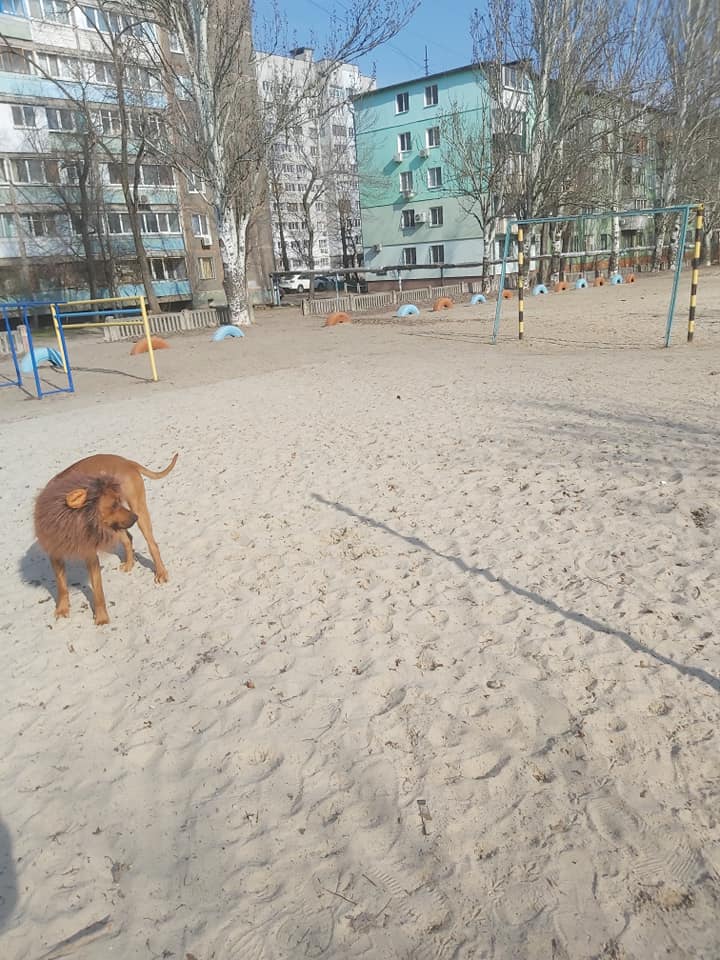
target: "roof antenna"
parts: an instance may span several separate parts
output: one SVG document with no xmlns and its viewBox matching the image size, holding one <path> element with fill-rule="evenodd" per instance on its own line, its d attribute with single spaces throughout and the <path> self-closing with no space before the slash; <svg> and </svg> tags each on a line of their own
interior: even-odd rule
<svg viewBox="0 0 720 960">
<path fill-rule="evenodd" d="M 425 46 L 425 55 L 424 59 L 425 67 L 425 76 L 429 76 L 428 48 L 426 44 Z"/>
</svg>

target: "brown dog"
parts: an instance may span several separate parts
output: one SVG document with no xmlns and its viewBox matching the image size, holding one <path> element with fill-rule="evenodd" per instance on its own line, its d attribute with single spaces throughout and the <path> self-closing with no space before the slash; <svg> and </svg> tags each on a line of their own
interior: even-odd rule
<svg viewBox="0 0 720 960">
<path fill-rule="evenodd" d="M 69 598 L 64 560 L 74 558 L 83 559 L 87 565 L 95 606 L 95 624 L 107 624 L 109 620 L 104 596 L 98 551 L 110 551 L 120 542 L 125 548 L 125 560 L 121 565 L 122 571 L 129 572 L 135 563 L 132 542 L 128 530 L 136 521 L 147 542 L 155 567 L 155 583 L 167 582 L 168 576 L 153 535 L 142 476 L 157 479 L 164 477 L 173 469 L 178 458 L 177 452 L 168 467 L 161 472 L 153 472 L 137 463 L 115 455 L 95 455 L 75 463 L 52 479 L 38 496 L 35 507 L 35 532 L 40 545 L 49 555 L 57 580 L 56 617 L 69 617 Z"/>
</svg>

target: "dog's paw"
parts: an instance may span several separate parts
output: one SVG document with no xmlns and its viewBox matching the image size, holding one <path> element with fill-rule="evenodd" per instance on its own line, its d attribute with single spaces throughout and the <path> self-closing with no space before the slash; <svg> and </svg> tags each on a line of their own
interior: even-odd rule
<svg viewBox="0 0 720 960">
<path fill-rule="evenodd" d="M 101 626 L 109 624 L 110 620 L 107 611 L 100 611 L 95 614 L 94 621 L 96 626 Z"/>
<path fill-rule="evenodd" d="M 69 604 L 65 604 L 56 606 L 55 613 L 55 619 L 65 618 L 69 618 L 70 612 Z"/>
<path fill-rule="evenodd" d="M 120 564 L 120 570 L 125 573 L 129 573 L 133 568 L 135 562 L 125 561 Z"/>
<path fill-rule="evenodd" d="M 166 568 L 161 568 L 156 571 L 155 576 L 155 583 L 160 584 L 168 582 L 168 574 Z"/>
</svg>

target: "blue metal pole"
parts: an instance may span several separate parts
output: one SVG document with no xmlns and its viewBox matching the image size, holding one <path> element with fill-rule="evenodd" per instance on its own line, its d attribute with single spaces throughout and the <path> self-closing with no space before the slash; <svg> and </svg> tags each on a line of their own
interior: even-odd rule
<svg viewBox="0 0 720 960">
<path fill-rule="evenodd" d="M 683 211 L 682 224 L 678 241 L 678 251 L 670 302 L 668 312 L 665 337 L 665 348 L 669 347 L 679 284 L 680 275 L 684 258 L 686 245 L 686 238 L 689 218 L 690 206 L 686 206 Z"/>
<path fill-rule="evenodd" d="M 9 386 L 14 385 L 19 387 L 22 386 L 22 376 L 15 346 L 13 334 L 10 323 L 7 307 L 3 306 L 2 310 L 5 327 L 8 337 L 9 345 L 14 367 L 16 372 L 16 380 L 6 384 L 0 384 L 0 386 Z"/>
<path fill-rule="evenodd" d="M 28 318 L 28 309 L 26 305 L 21 308 L 23 321 L 27 334 L 29 348 L 38 400 L 43 397 L 43 393 L 36 360 L 32 335 L 30 324 Z"/>
<path fill-rule="evenodd" d="M 506 229 L 505 239 L 499 284 L 491 344 L 496 344 L 499 331 L 502 303 L 502 296 L 506 273 L 506 268 L 512 224 L 508 223 Z"/>
</svg>

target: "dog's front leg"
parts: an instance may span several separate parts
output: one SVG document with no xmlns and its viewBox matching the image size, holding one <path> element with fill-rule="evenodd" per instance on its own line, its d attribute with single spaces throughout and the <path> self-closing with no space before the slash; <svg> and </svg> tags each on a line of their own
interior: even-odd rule
<svg viewBox="0 0 720 960">
<path fill-rule="evenodd" d="M 119 531 L 119 538 L 125 550 L 125 561 L 120 566 L 121 571 L 125 572 L 129 572 L 132 570 L 134 563 L 134 552 L 132 544 L 132 538 L 128 531 L 124 530 Z"/>
<path fill-rule="evenodd" d="M 57 595 L 55 613 L 55 618 L 65 618 L 69 617 L 70 606 L 65 565 L 62 559 L 55 557 L 50 558 L 55 575 L 57 586 Z"/>
<path fill-rule="evenodd" d="M 99 560 L 97 556 L 87 561 L 87 566 L 93 595 L 95 612 L 94 617 L 94 621 L 96 625 L 104 625 L 109 623 L 109 619 L 104 594 Z"/>
</svg>

